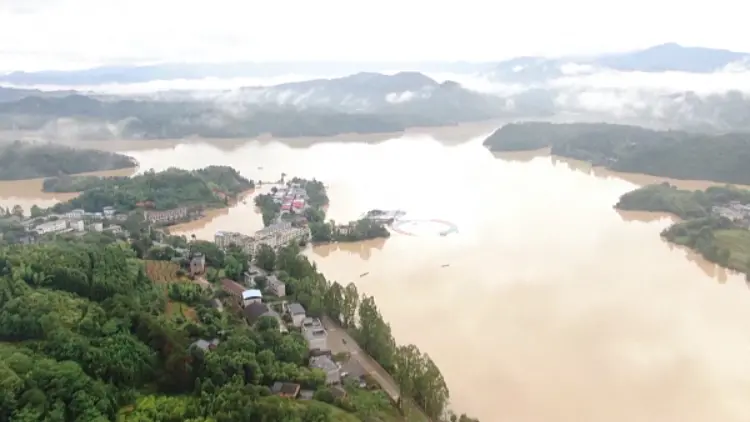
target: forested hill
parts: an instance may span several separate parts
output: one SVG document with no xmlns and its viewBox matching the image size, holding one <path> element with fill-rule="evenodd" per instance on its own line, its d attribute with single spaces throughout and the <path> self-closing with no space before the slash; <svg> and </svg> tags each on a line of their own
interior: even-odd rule
<svg viewBox="0 0 750 422">
<path fill-rule="evenodd" d="M 484 141 L 484 145 L 494 151 L 517 151 L 550 148 L 553 155 L 582 160 L 617 171 L 647 174 L 678 179 L 705 180 L 738 184 L 750 184 L 750 133 L 731 133 L 716 135 L 671 131 L 658 131 L 635 126 L 598 123 L 593 124 L 587 123 L 558 124 L 543 122 L 527 122 L 506 125 L 496 131 Z"/>
<path fill-rule="evenodd" d="M 399 422 L 421 420 L 403 416 L 372 378 L 364 374 L 365 389 L 360 382 L 346 381 L 338 390 L 326 385 L 326 372 L 309 366 L 306 338 L 295 328 L 283 334 L 277 318 L 265 316 L 250 326 L 242 318 L 238 304 L 218 287 L 205 288 L 186 277 L 187 259 L 156 258 L 154 252 L 168 250 L 153 243 L 157 231 L 133 231 L 132 245 L 103 233 L 61 236 L 36 245 L 0 247 L 0 421 L 27 422 L 47 421 L 198 422 Z M 411 391 L 410 395 L 433 421 L 478 422 L 464 415 L 445 418 L 450 393 L 435 363 L 413 345 L 397 346 L 372 297 L 360 295 L 353 284 L 343 286 L 327 280 L 294 244 L 275 251 L 268 248 L 262 261 L 277 269 L 287 288 L 287 300 L 301 303 L 312 316 L 335 315 L 365 350 L 395 375 L 403 393 Z M 168 238 L 169 245 L 189 245 L 190 250 L 204 252 L 209 269 L 207 277 L 218 284 L 218 273 L 233 268 L 246 272 L 250 257 L 237 247 L 222 252 L 213 242 L 191 241 L 177 236 Z M 276 382 L 293 383 L 294 396 L 301 388 L 313 394 L 310 400 L 286 398 L 271 393 Z M 210 341 L 216 347 L 201 347 L 199 340 Z M 216 300 L 223 302 L 223 307 L 213 306 Z"/>
<path fill-rule="evenodd" d="M 17 141 L 6 144 L 0 144 L 0 180 L 17 180 L 75 174 L 88 172 L 112 170 L 135 167 L 137 163 L 133 158 L 120 154 L 102 151 L 77 149 L 54 144 L 28 143 Z"/>
<path fill-rule="evenodd" d="M 80 195 L 69 201 L 56 204 L 53 208 L 55 212 L 64 212 L 79 208 L 89 211 L 97 211 L 106 206 L 112 206 L 121 211 L 128 211 L 145 206 L 158 210 L 165 210 L 185 206 L 221 207 L 226 205 L 228 199 L 255 187 L 253 182 L 240 175 L 234 168 L 226 166 L 210 166 L 205 168 L 191 171 L 173 168 L 160 172 L 148 171 L 143 174 L 132 177 L 110 177 L 82 176 L 50 178 L 44 181 L 43 187 L 46 192 L 84 192 Z"/>
</svg>

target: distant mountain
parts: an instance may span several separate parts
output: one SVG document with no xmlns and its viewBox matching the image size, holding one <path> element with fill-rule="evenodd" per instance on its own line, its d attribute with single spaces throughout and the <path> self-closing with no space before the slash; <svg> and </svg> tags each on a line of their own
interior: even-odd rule
<svg viewBox="0 0 750 422">
<path fill-rule="evenodd" d="M 727 50 L 698 47 L 687 47 L 672 43 L 668 43 L 633 52 L 599 57 L 594 61 L 598 66 L 624 71 L 634 71 L 653 72 L 678 71 L 696 73 L 709 73 L 720 69 L 731 63 L 750 58 L 750 53 L 735 52 Z"/>
<path fill-rule="evenodd" d="M 245 88 L 187 100 L 181 92 L 172 99 L 166 92 L 157 99 L 141 98 L 100 98 L 77 94 L 59 98 L 53 97 L 28 96 L 16 101 L 0 103 L 0 130 L 41 131 L 51 138 L 72 139 L 147 138 L 179 138 L 195 135 L 203 137 L 224 138 L 250 137 L 268 133 L 278 136 L 324 136 L 355 132 L 366 133 L 400 131 L 412 126 L 438 126 L 516 115 L 512 105 L 505 99 L 471 91 L 454 82 L 439 83 L 420 73 L 404 72 L 393 75 L 359 73 L 345 78 L 316 80 L 263 88 Z"/>
<path fill-rule="evenodd" d="M 671 42 L 641 50 L 626 53 L 608 54 L 585 58 L 573 57 L 562 58 L 524 57 L 504 61 L 482 74 L 494 80 L 510 83 L 541 83 L 573 73 L 585 73 L 600 69 L 609 69 L 621 71 L 657 72 L 674 71 L 697 73 L 709 73 L 720 69 L 732 63 L 750 59 L 750 53 L 735 52 L 727 50 L 698 47 L 686 47 Z"/>
<path fill-rule="evenodd" d="M 471 91 L 454 82 L 446 81 L 441 84 L 419 72 L 402 72 L 391 75 L 367 72 L 363 72 L 341 78 L 312 80 L 301 82 L 283 84 L 270 87 L 249 87 L 220 94 L 214 99 L 224 103 L 236 103 L 285 106 L 299 109 L 316 108 L 326 108 L 349 113 L 390 113 L 432 116 L 443 120 L 455 122 L 491 118 L 506 110 L 508 104 L 504 99 Z"/>
<path fill-rule="evenodd" d="M 58 91 L 44 91 L 33 89 L 23 89 L 9 88 L 0 86 L 0 102 L 9 102 L 16 101 L 29 96 L 46 97 L 62 97 L 75 94 L 78 92 L 72 90 Z"/>
<path fill-rule="evenodd" d="M 81 70 L 24 72 L 14 72 L 0 76 L 0 83 L 25 86 L 38 85 L 76 86 L 87 85 L 139 83 L 158 80 L 218 78 L 266 78 L 290 75 L 325 76 L 341 76 L 363 72 L 384 72 L 398 70 L 408 70 L 425 72 L 472 73 L 492 68 L 491 64 L 460 62 L 383 62 L 369 63 L 347 62 L 242 62 L 238 63 L 171 63 L 137 66 L 107 66 Z"/>
</svg>

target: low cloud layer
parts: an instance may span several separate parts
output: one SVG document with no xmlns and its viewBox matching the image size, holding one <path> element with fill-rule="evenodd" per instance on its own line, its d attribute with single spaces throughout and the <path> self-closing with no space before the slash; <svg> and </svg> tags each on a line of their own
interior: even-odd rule
<svg viewBox="0 0 750 422">
<path fill-rule="evenodd" d="M 750 115 L 750 66 L 746 63 L 733 63 L 721 70 L 711 73 L 617 71 L 573 63 L 565 63 L 553 68 L 546 64 L 542 75 L 555 75 L 526 82 L 506 82 L 495 75 L 443 73 L 428 73 L 438 84 L 452 79 L 470 90 L 506 98 L 508 108 L 522 116 L 534 116 L 567 113 L 627 121 L 651 121 L 671 127 L 721 130 L 750 129 L 750 122 L 743 116 Z M 188 99 L 215 100 L 223 105 L 243 108 L 242 104 L 272 104 L 301 107 L 333 107 L 343 111 L 364 111 L 379 104 L 397 104 L 409 102 L 426 96 L 425 86 L 416 86 L 382 93 L 375 99 L 373 91 L 350 92 L 349 84 L 334 91 L 312 87 L 303 84 L 267 89 L 278 84 L 322 78 L 337 78 L 345 75 L 319 75 L 285 74 L 269 78 L 243 78 L 225 79 L 217 78 L 156 80 L 143 83 L 77 86 L 25 86 L 21 88 L 52 89 L 75 89 L 85 92 L 120 95 L 137 95 L 165 99 Z"/>
</svg>

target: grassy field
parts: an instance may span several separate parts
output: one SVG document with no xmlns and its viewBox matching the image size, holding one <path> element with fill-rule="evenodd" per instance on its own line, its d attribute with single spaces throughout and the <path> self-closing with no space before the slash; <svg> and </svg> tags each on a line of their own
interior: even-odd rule
<svg viewBox="0 0 750 422">
<path fill-rule="evenodd" d="M 197 315 L 195 309 L 181 302 L 177 302 L 169 300 L 167 302 L 165 313 L 170 316 L 181 316 L 188 320 L 193 321 L 197 321 Z"/>
<path fill-rule="evenodd" d="M 177 271 L 181 269 L 178 264 L 167 261 L 145 260 L 145 270 L 148 277 L 153 281 L 158 284 L 176 281 L 183 281 L 182 278 L 177 275 Z"/>
<path fill-rule="evenodd" d="M 749 272 L 748 264 L 750 260 L 750 231 L 742 229 L 731 229 L 729 230 L 718 230 L 714 231 L 714 235 L 717 246 L 728 249 L 731 253 L 729 261 L 729 268 L 743 272 Z"/>
<path fill-rule="evenodd" d="M 178 275 L 179 265 L 175 263 L 167 261 L 145 260 L 145 270 L 148 277 L 155 283 L 163 285 L 165 295 L 167 294 L 167 290 L 169 283 L 176 282 L 191 282 L 187 277 Z M 175 302 L 168 299 L 165 311 L 167 315 L 174 316 L 180 316 L 193 321 L 197 320 L 196 312 L 192 307 L 180 302 Z"/>
</svg>

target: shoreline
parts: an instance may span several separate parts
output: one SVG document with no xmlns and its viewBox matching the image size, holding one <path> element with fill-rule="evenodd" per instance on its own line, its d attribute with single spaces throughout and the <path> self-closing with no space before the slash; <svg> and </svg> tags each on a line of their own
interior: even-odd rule
<svg viewBox="0 0 750 422">
<path fill-rule="evenodd" d="M 624 221 L 630 222 L 635 221 L 650 223 L 665 218 L 669 218 L 673 220 L 666 230 L 678 224 L 692 220 L 685 220 L 674 214 L 657 211 L 637 210 L 624 210 L 615 208 Z M 660 233 L 659 236 L 662 240 L 671 246 L 677 247 L 695 256 L 699 257 L 705 261 L 733 275 L 745 275 L 750 282 L 750 274 L 728 265 L 724 265 L 711 259 L 696 249 L 687 245 L 672 240 Z M 694 258 L 687 257 L 693 262 Z M 735 230 L 742 230 L 740 229 L 732 229 Z M 628 215 L 627 217 L 622 214 Z"/>
<path fill-rule="evenodd" d="M 473 137 L 487 136 L 499 127 L 512 121 L 505 119 L 492 119 L 481 121 L 460 123 L 455 125 L 420 127 L 412 127 L 396 132 L 358 133 L 348 133 L 326 136 L 275 137 L 269 134 L 265 134 L 253 137 L 233 138 L 208 138 L 196 137 L 161 139 L 145 139 L 85 140 L 77 143 L 81 148 L 115 152 L 135 151 L 157 149 L 174 148 L 181 144 L 201 143 L 211 145 L 220 149 L 233 150 L 251 142 L 266 143 L 279 143 L 292 148 L 304 148 L 319 144 L 330 143 L 366 143 L 375 144 L 408 136 L 429 136 L 440 142 L 448 144 L 457 144 L 465 142 Z"/>
<path fill-rule="evenodd" d="M 204 210 L 204 215 L 198 218 L 162 228 L 170 235 L 181 235 L 185 232 L 192 231 L 194 228 L 190 226 L 204 222 L 207 224 L 215 218 L 228 213 L 230 209 L 238 205 L 242 201 L 251 196 L 259 189 L 257 187 L 241 192 L 225 206 L 218 208 L 210 208 Z"/>
<path fill-rule="evenodd" d="M 640 186 L 644 186 L 652 184 L 658 184 L 666 182 L 681 189 L 702 190 L 715 186 L 724 186 L 728 185 L 750 190 L 750 185 L 729 183 L 710 180 L 694 179 L 677 179 L 664 176 L 643 173 L 615 171 L 603 166 L 594 166 L 590 162 L 553 154 L 550 147 L 545 148 L 516 151 L 496 151 L 486 148 L 497 158 L 518 162 L 527 162 L 540 157 L 549 157 L 555 164 L 560 163 L 566 165 L 573 170 L 594 175 L 598 177 L 615 177 Z"/>
</svg>

